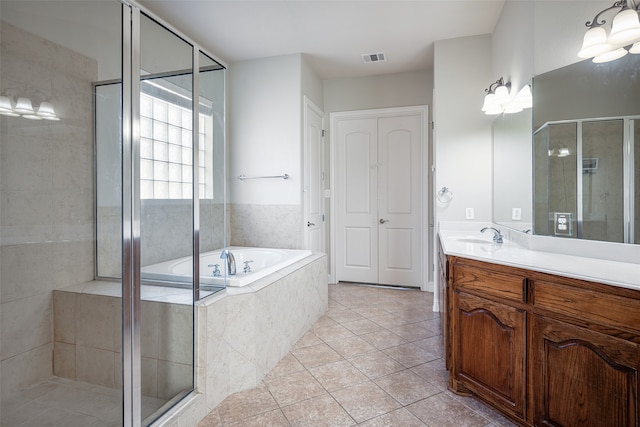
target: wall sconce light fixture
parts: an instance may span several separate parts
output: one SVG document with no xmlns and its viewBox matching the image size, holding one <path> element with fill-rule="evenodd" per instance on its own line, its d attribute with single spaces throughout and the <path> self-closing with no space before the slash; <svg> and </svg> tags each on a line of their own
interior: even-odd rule
<svg viewBox="0 0 640 427">
<path fill-rule="evenodd" d="M 525 85 L 517 94 L 513 99 L 510 92 L 511 86 L 511 82 L 505 82 L 502 77 L 490 85 L 485 91 L 486 93 L 481 111 L 488 115 L 496 115 L 504 113 L 507 114 L 516 113 L 528 108 L 532 108 L 532 95 L 529 85 Z"/>
<path fill-rule="evenodd" d="M 578 54 L 579 58 L 593 58 L 593 63 L 600 63 L 612 61 L 622 57 L 629 53 L 640 54 L 640 3 L 635 0 L 618 0 L 610 7 L 599 12 L 592 21 L 587 21 L 585 25 L 589 28 L 585 33 L 582 47 Z M 613 19 L 609 36 L 604 27 L 607 21 L 601 18 L 601 15 L 619 8 Z"/>
<path fill-rule="evenodd" d="M 32 120 L 45 120 L 58 121 L 60 120 L 55 111 L 51 102 L 47 101 L 42 101 L 37 111 L 33 107 L 31 99 L 27 97 L 19 96 L 14 107 L 12 97 L 3 92 L 0 96 L 0 115 L 3 115 L 13 117 L 20 117 Z"/>
</svg>

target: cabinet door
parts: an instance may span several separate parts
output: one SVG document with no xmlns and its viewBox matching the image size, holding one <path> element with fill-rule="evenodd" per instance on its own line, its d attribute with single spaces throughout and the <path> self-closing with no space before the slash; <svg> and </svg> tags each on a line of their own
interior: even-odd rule
<svg viewBox="0 0 640 427">
<path fill-rule="evenodd" d="M 578 426 L 582 427 L 637 426 L 638 391 L 639 345 L 586 329 L 534 315 L 531 325 L 531 359 L 530 376 L 532 383 L 532 397 L 534 412 L 534 424 L 542 426 Z"/>
<path fill-rule="evenodd" d="M 453 342 L 452 343 L 452 378 L 451 385 L 454 390 L 460 392 L 469 391 L 518 419 L 524 419 L 525 397 L 526 315 L 526 311 L 485 299 L 456 291 L 453 295 L 454 301 L 451 321 Z"/>
</svg>

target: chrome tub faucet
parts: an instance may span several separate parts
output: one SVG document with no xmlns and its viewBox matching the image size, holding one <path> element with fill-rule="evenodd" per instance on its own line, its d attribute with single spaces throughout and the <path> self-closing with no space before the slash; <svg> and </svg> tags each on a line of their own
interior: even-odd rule
<svg viewBox="0 0 640 427">
<path fill-rule="evenodd" d="M 236 263 L 235 258 L 232 252 L 228 249 L 225 249 L 221 252 L 220 259 L 226 260 L 227 267 L 227 271 L 228 275 L 236 275 Z"/>
</svg>

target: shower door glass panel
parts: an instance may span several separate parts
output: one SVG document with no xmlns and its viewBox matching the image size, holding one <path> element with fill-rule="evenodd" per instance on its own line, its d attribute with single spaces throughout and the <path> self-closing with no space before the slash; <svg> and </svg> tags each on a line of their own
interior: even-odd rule
<svg viewBox="0 0 640 427">
<path fill-rule="evenodd" d="M 224 174 L 225 168 L 224 161 L 225 139 L 224 127 L 225 119 L 225 69 L 214 60 L 200 51 L 199 56 L 199 148 L 199 161 L 203 171 L 199 184 L 200 204 L 200 243 L 199 247 L 202 254 L 220 249 L 225 246 L 225 195 Z M 203 298 L 225 288 L 219 281 L 224 277 L 223 261 L 216 257 L 211 263 L 207 262 L 200 266 L 200 270 L 205 272 L 200 279 L 200 291 L 199 298 Z M 217 278 L 213 277 L 216 265 L 221 275 Z"/>
<path fill-rule="evenodd" d="M 582 127 L 582 238 L 594 240 L 617 242 L 624 242 L 624 225 L 623 140 L 623 120 L 600 120 L 602 121 L 584 122 Z"/>
<path fill-rule="evenodd" d="M 0 217 L 0 259 L 2 328 L 1 395 L 0 425 L 55 425 L 59 426 L 122 425 L 121 302 L 119 282 L 94 281 L 96 232 L 113 234 L 115 241 L 111 252 L 102 256 L 115 271 L 121 268 L 120 154 L 122 129 L 121 90 L 93 92 L 96 82 L 122 79 L 122 2 L 112 0 L 81 2 L 59 1 L 4 1 L 0 3 L 0 92 L 11 99 L 12 108 L 20 97 L 31 102 L 34 113 L 13 113 L 0 115 L 0 195 L 2 210 Z M 112 148 L 112 161 L 107 169 L 94 165 L 94 157 L 106 146 Z M 99 112 L 108 115 L 108 126 L 94 126 L 94 101 Z M 100 140 L 100 146 L 94 145 L 94 137 Z"/>
<path fill-rule="evenodd" d="M 140 15 L 140 125 L 139 158 L 140 176 L 140 200 L 141 320 L 141 364 L 142 412 L 143 424 L 149 424 L 193 389 L 194 330 L 193 271 L 193 175 L 201 173 L 197 165 L 193 165 L 192 62 L 193 46 L 145 14 Z M 177 265 L 172 264 L 177 260 L 181 262 Z"/>
</svg>

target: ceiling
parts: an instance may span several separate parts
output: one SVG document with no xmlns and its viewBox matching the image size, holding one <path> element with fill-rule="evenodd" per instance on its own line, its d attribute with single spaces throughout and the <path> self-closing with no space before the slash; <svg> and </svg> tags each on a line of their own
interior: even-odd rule
<svg viewBox="0 0 640 427">
<path fill-rule="evenodd" d="M 306 54 L 310 64 L 321 79 L 344 78 L 433 69 L 434 41 L 438 40 L 492 33 L 501 12 L 505 0 L 227 0 L 141 0 L 141 4 L 175 27 L 218 58 L 228 63 L 266 57 L 300 53 Z M 387 58 L 385 62 L 363 64 L 361 54 L 384 52 Z"/>
</svg>

